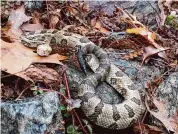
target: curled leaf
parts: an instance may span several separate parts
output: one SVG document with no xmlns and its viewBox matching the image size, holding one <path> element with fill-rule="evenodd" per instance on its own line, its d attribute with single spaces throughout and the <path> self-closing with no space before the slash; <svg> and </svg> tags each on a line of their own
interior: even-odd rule
<svg viewBox="0 0 178 134">
<path fill-rule="evenodd" d="M 148 105 L 148 103 L 146 103 L 147 110 L 151 113 L 149 114 L 151 114 L 156 118 L 162 122 L 168 131 L 171 131 L 177 133 L 178 131 L 178 123 L 175 119 L 175 118 L 168 117 L 168 112 L 167 112 L 165 104 L 163 102 L 159 101 L 155 98 L 152 98 L 152 101 L 157 108 L 158 110 L 158 112 L 155 112 L 150 109 Z"/>
<path fill-rule="evenodd" d="M 143 53 L 143 62 L 147 63 L 150 59 L 150 57 L 159 53 L 167 50 L 171 48 L 168 48 L 160 49 L 149 46 L 147 47 L 145 47 Z M 166 57 L 165 53 L 161 53 L 161 56 L 159 55 L 161 57 L 167 60 L 167 55 Z"/>
</svg>

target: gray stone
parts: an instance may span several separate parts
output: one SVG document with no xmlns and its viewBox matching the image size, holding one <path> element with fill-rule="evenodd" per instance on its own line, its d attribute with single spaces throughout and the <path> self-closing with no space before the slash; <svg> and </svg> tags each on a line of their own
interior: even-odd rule
<svg viewBox="0 0 178 134">
<path fill-rule="evenodd" d="M 168 112 L 170 116 L 172 116 L 176 114 L 176 111 L 178 111 L 178 72 L 176 72 L 169 75 L 169 77 L 167 79 L 162 82 L 156 90 L 156 92 L 155 92 L 158 99 L 165 103 L 166 105 L 167 112 Z"/>
<path fill-rule="evenodd" d="M 61 112 L 59 109 L 59 101 L 58 94 L 55 92 L 49 92 L 42 95 L 33 97 L 34 98 L 28 98 L 21 100 L 13 101 L 1 102 L 1 133 L 4 134 L 46 134 L 44 133 L 48 132 L 51 134 L 64 133 L 60 130 L 64 130 L 64 127 L 62 123 L 62 117 Z"/>
</svg>

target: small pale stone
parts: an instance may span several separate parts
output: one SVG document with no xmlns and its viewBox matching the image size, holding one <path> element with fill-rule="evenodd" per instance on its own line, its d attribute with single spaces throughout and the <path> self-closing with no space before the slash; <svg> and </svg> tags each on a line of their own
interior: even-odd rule
<svg viewBox="0 0 178 134">
<path fill-rule="evenodd" d="M 41 56 L 50 56 L 48 55 L 52 52 L 52 48 L 48 45 L 39 45 L 37 48 L 37 54 Z"/>
</svg>

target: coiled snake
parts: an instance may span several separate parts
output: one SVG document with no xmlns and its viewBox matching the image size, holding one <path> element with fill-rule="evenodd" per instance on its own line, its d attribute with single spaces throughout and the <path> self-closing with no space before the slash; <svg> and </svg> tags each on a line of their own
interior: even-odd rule
<svg viewBox="0 0 178 134">
<path fill-rule="evenodd" d="M 82 100 L 82 109 L 87 117 L 96 124 L 105 128 L 114 129 L 123 129 L 128 127 L 133 124 L 137 120 L 138 120 L 141 115 L 144 111 L 144 107 L 142 104 L 140 96 L 138 90 L 133 90 L 133 84 L 130 78 L 117 67 L 115 65 L 111 64 L 107 54 L 103 49 L 96 45 L 87 38 L 80 35 L 62 31 L 54 30 L 43 30 L 41 31 L 37 31 L 25 34 L 21 36 L 20 40 L 25 46 L 35 48 L 39 45 L 43 45 L 55 43 L 62 47 L 70 47 L 74 48 L 78 45 L 81 46 L 81 49 L 84 54 L 94 54 L 89 61 L 89 65 L 94 72 L 93 74 L 88 76 L 84 79 L 80 85 L 78 93 L 79 98 Z M 118 104 L 107 104 L 102 101 L 95 93 L 95 89 L 101 81 L 105 81 L 109 84 L 126 99 L 122 103 Z"/>
</svg>

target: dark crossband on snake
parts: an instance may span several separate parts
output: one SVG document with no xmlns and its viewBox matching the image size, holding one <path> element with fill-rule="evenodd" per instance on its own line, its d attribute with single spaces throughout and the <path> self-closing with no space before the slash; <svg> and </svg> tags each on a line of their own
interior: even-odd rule
<svg viewBox="0 0 178 134">
<path fill-rule="evenodd" d="M 80 45 L 81 51 L 85 54 L 91 54 L 95 55 L 91 57 L 88 62 L 89 66 L 93 71 L 93 75 L 88 75 L 80 84 L 78 91 L 78 96 L 82 101 L 81 107 L 85 115 L 93 122 L 97 125 L 105 128 L 114 129 L 123 129 L 131 126 L 134 122 L 138 120 L 145 110 L 140 98 L 139 91 L 134 89 L 133 83 L 129 77 L 122 71 L 118 67 L 111 63 L 106 52 L 103 49 L 96 45 L 87 38 L 83 36 L 76 34 L 63 31 L 48 29 L 49 30 L 44 30 L 26 33 L 21 36 L 20 40 L 22 44 L 28 47 L 40 49 L 41 46 L 50 46 L 52 44 L 56 44 L 62 47 L 68 47 L 75 48 Z M 103 102 L 96 94 L 95 88 L 103 81 L 105 81 L 109 84 L 119 93 L 124 97 L 124 102 L 117 104 L 108 104 Z M 49 53 L 54 50 L 49 48 Z"/>
</svg>

